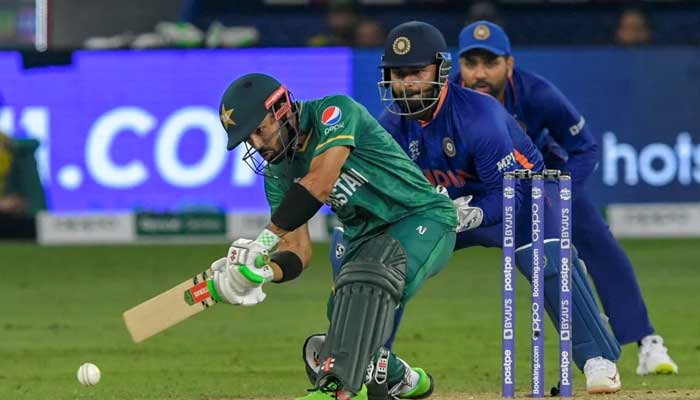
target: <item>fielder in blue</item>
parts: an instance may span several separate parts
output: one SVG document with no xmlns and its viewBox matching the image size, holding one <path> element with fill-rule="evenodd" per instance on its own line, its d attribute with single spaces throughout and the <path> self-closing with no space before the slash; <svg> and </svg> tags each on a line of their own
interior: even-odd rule
<svg viewBox="0 0 700 400">
<path fill-rule="evenodd" d="M 379 84 L 381 98 L 388 110 L 378 120 L 423 171 L 428 180 L 445 191 L 453 199 L 459 218 L 457 249 L 475 245 L 500 247 L 502 242 L 502 182 L 504 172 L 523 168 L 540 171 L 545 167 L 541 154 L 519 125 L 498 102 L 489 96 L 447 82 L 451 66 L 451 60 L 441 33 L 431 25 L 420 22 L 410 22 L 396 27 L 389 33 L 381 66 L 384 78 Z M 619 345 L 602 319 L 583 268 L 574 251 L 573 260 L 573 357 L 576 364 L 586 375 L 588 392 L 593 393 L 617 392 L 621 386 L 615 363 L 620 353 Z M 544 269 L 546 307 L 550 318 L 557 322 L 559 291 L 558 281 L 559 267 L 558 218 L 556 214 L 558 196 L 557 185 L 553 182 L 546 187 L 545 230 L 545 241 L 545 254 L 549 261 Z M 530 194 L 529 181 L 519 182 L 516 193 L 517 204 L 516 267 L 529 279 L 532 274 L 530 235 Z M 332 259 L 342 255 L 342 239 L 338 232 L 333 239 Z"/>
<path fill-rule="evenodd" d="M 477 21 L 464 28 L 459 37 L 459 57 L 460 71 L 450 79 L 453 83 L 488 94 L 499 100 L 524 129 L 543 154 L 546 167 L 571 172 L 573 188 L 573 242 L 587 266 L 615 335 L 621 344 L 637 342 L 639 346 L 639 362 L 636 373 L 640 375 L 677 373 L 678 367 L 668 355 L 662 338 L 654 333 L 631 262 L 611 232 L 586 191 L 585 184 L 596 167 L 598 159 L 598 146 L 586 120 L 557 88 L 544 78 L 516 66 L 507 34 L 498 25 L 485 21 Z"/>
</svg>

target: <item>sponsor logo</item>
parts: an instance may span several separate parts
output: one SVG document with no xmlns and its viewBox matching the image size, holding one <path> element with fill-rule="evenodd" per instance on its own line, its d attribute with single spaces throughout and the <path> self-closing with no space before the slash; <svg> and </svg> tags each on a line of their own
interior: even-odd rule
<svg viewBox="0 0 700 400">
<path fill-rule="evenodd" d="M 532 355 L 532 392 L 533 396 L 542 394 L 542 383 L 540 379 L 540 375 L 542 368 L 542 361 L 540 357 L 542 353 L 542 350 L 540 346 L 533 346 Z"/>
<path fill-rule="evenodd" d="M 134 241 L 136 237 L 135 219 L 132 214 L 101 215 L 93 214 L 70 215 L 52 214 L 48 212 L 40 212 L 37 217 L 37 235 L 40 243 L 86 243 L 109 242 L 113 243 Z"/>
<path fill-rule="evenodd" d="M 609 131 L 603 134 L 602 141 L 603 157 L 602 161 L 603 177 L 604 184 L 608 186 L 614 186 L 620 183 L 630 186 L 635 186 L 641 183 L 653 186 L 663 186 L 678 183 L 684 186 L 700 183 L 700 145 L 693 144 L 691 135 L 687 132 L 682 132 L 677 135 L 675 144 L 669 144 L 657 142 L 647 144 L 638 150 L 631 144 L 618 142 L 617 134 Z"/>
<path fill-rule="evenodd" d="M 562 188 L 560 191 L 560 198 L 563 200 L 570 200 L 571 198 L 571 192 L 570 190 L 566 188 Z"/>
<path fill-rule="evenodd" d="M 345 246 L 341 243 L 337 243 L 335 249 L 335 255 L 336 259 L 341 259 L 343 256 L 345 252 Z"/>
<path fill-rule="evenodd" d="M 542 222 L 540 217 L 541 213 L 538 204 L 534 203 L 532 205 L 532 218 L 531 225 L 532 243 L 540 241 L 539 235 L 541 230 L 540 226 Z M 533 262 L 534 265 L 534 259 Z"/>
<path fill-rule="evenodd" d="M 585 120 L 582 115 L 580 119 L 580 120 L 574 125 L 568 128 L 572 136 L 575 136 L 580 133 L 583 128 L 585 124 Z"/>
<path fill-rule="evenodd" d="M 561 378 L 560 386 L 570 386 L 571 382 L 569 372 L 570 374 L 570 364 L 571 362 L 570 357 L 570 353 L 567 351 L 563 351 L 561 354 L 560 366 L 561 372 L 560 376 Z"/>
<path fill-rule="evenodd" d="M 325 127 L 324 133 L 327 134 L 334 132 L 345 127 L 345 124 L 342 122 L 335 125 L 330 126 L 326 128 Z"/>
<path fill-rule="evenodd" d="M 423 226 L 418 226 L 416 229 L 416 230 L 420 235 L 424 235 L 427 230 L 427 228 Z"/>
<path fill-rule="evenodd" d="M 329 356 L 323 363 L 322 368 L 323 371 L 326 372 L 330 371 L 334 366 L 334 361 L 335 361 L 334 357 Z"/>
<path fill-rule="evenodd" d="M 342 116 L 342 112 L 340 108 L 336 106 L 328 106 L 322 113 L 321 118 L 321 122 L 326 126 L 331 126 L 336 124 L 341 121 Z"/>
<path fill-rule="evenodd" d="M 414 140 L 409 143 L 408 149 L 409 147 L 409 155 L 412 161 L 417 161 L 420 154 L 419 142 L 418 140 Z"/>
<path fill-rule="evenodd" d="M 562 301 L 560 306 L 563 308 L 563 312 L 561 313 L 560 328 L 560 340 L 564 341 L 571 340 L 571 319 L 570 315 L 571 310 L 571 306 L 568 301 Z"/>
<path fill-rule="evenodd" d="M 393 43 L 392 48 L 395 54 L 400 55 L 404 55 L 411 51 L 411 43 L 408 38 L 404 36 L 400 36 L 395 39 Z"/>
<path fill-rule="evenodd" d="M 504 190 L 504 196 L 509 199 L 510 199 L 514 198 L 515 194 L 515 189 L 512 187 L 505 187 Z"/>
<path fill-rule="evenodd" d="M 205 280 L 195 285 L 185 292 L 185 300 L 189 305 L 193 305 L 199 303 L 208 299 L 211 295 L 208 289 L 207 281 Z"/>
<path fill-rule="evenodd" d="M 511 350 L 506 350 L 503 354 L 503 365 L 504 383 L 510 385 L 514 384 L 513 373 L 513 355 Z"/>
<path fill-rule="evenodd" d="M 372 362 L 370 362 L 367 367 L 365 376 L 364 381 L 365 384 L 369 383 L 373 380 L 374 374 L 374 363 Z"/>
<path fill-rule="evenodd" d="M 382 348 L 378 357 L 376 365 L 375 379 L 376 383 L 381 384 L 385 383 L 387 379 L 388 373 L 388 361 L 390 353 L 387 349 Z"/>
<path fill-rule="evenodd" d="M 504 210 L 503 219 L 503 225 L 504 229 L 503 234 L 503 247 L 514 247 L 514 217 L 513 219 L 514 211 L 514 206 L 506 206 Z"/>
<path fill-rule="evenodd" d="M 541 188 L 537 187 L 533 187 L 532 190 L 532 196 L 534 199 L 538 199 L 542 197 L 542 192 Z"/>
<path fill-rule="evenodd" d="M 514 164 L 516 160 L 513 152 L 508 153 L 504 158 L 497 162 L 497 167 L 499 172 L 503 172 L 505 171 Z"/>
</svg>

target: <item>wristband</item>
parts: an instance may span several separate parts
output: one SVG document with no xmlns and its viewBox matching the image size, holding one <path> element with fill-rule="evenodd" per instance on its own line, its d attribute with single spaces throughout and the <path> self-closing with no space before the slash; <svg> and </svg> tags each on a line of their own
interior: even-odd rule
<svg viewBox="0 0 700 400">
<path fill-rule="evenodd" d="M 283 273 L 282 279 L 275 283 L 280 283 L 292 280 L 298 277 L 301 273 L 303 269 L 303 265 L 302 261 L 298 255 L 291 251 L 283 251 L 272 254 L 271 261 L 276 263 L 279 266 Z"/>
</svg>

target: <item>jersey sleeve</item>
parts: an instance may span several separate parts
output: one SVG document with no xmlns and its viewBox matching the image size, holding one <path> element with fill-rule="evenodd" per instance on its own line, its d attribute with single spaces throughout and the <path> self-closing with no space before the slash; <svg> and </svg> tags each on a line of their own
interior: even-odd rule
<svg viewBox="0 0 700 400">
<path fill-rule="evenodd" d="M 548 131 L 549 135 L 567 152 L 568 158 L 565 168 L 572 173 L 572 177 L 584 175 L 588 176 L 592 171 L 597 161 L 597 143 L 585 119 L 557 87 L 548 81 L 542 78 L 534 87 L 530 107 L 535 109 L 530 111 L 538 113 L 543 120 L 544 126 Z"/>
<path fill-rule="evenodd" d="M 502 198 L 503 172 L 514 170 L 517 166 L 513 143 L 510 135 L 507 118 L 511 118 L 505 111 L 485 114 L 489 117 L 483 118 L 477 131 L 482 133 L 473 140 L 474 164 L 477 174 L 482 182 L 484 189 L 482 193 L 475 197 L 473 205 L 483 209 L 483 219 L 482 226 L 489 226 L 502 222 Z M 519 196 L 515 201 L 519 203 Z"/>
<path fill-rule="evenodd" d="M 274 213 L 281 202 L 285 194 L 288 190 L 290 186 L 290 181 L 280 178 L 276 178 L 267 176 L 264 179 L 264 185 L 265 193 L 270 209 L 270 214 Z"/>
<path fill-rule="evenodd" d="M 320 127 L 320 139 L 318 144 L 314 150 L 314 157 L 335 146 L 346 146 L 354 148 L 357 135 L 363 131 L 363 118 L 367 112 L 364 107 L 347 96 L 338 95 L 325 98 L 320 105 L 318 113 L 312 117 L 317 119 L 315 126 Z"/>
</svg>

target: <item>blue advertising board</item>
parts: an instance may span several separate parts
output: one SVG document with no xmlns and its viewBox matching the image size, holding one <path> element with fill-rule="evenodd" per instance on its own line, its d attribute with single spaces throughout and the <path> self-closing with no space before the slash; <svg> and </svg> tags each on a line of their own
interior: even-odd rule
<svg viewBox="0 0 700 400">
<path fill-rule="evenodd" d="M 240 151 L 227 152 L 216 108 L 221 94 L 232 79 L 244 73 L 256 71 L 271 73 L 285 83 L 299 100 L 334 94 L 351 94 L 376 116 L 382 111 L 378 91 L 380 50 L 301 49 L 76 52 L 71 65 L 23 70 L 19 52 L 0 52 L 0 130 L 19 137 L 35 137 L 43 143 L 37 155 L 52 211 L 147 209 L 161 211 L 202 204 L 232 211 L 267 211 L 260 177 L 255 175 L 240 161 Z M 622 202 L 683 202 L 700 200 L 700 117 L 697 112 L 700 101 L 700 54 L 696 49 L 530 48 L 515 50 L 516 64 L 546 77 L 558 86 L 581 111 L 600 142 L 600 163 L 589 188 L 599 205 Z"/>
<path fill-rule="evenodd" d="M 42 177 L 47 189 L 50 208 L 55 211 L 147 209 L 156 211 L 176 209 L 189 206 L 209 206 L 232 211 L 267 211 L 261 179 L 242 163 L 240 151 L 227 152 L 225 135 L 219 121 L 218 105 L 222 94 L 231 81 L 244 73 L 263 72 L 271 74 L 287 85 L 298 99 L 316 98 L 332 93 L 351 93 L 351 51 L 346 49 L 252 49 L 235 51 L 155 51 L 75 52 L 72 65 L 23 70 L 19 53 L 0 53 L 0 90 L 5 103 L 0 105 L 0 129 L 13 135 L 35 137 L 43 143 L 38 155 Z"/>
</svg>

